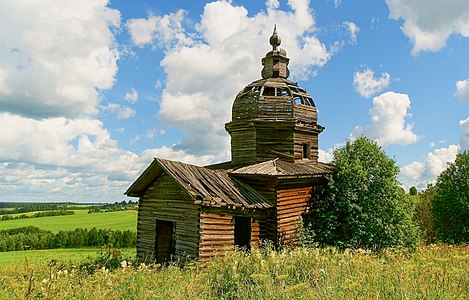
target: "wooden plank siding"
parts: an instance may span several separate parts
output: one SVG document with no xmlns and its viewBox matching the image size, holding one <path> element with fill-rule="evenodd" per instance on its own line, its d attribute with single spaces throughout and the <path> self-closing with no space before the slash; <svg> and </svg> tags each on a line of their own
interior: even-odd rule
<svg viewBox="0 0 469 300">
<path fill-rule="evenodd" d="M 199 257 L 199 261 L 206 262 L 218 254 L 222 254 L 224 250 L 234 247 L 234 225 L 233 216 L 229 215 L 221 215 L 202 212 L 200 215 L 200 238 Z"/>
<path fill-rule="evenodd" d="M 163 173 L 145 192 L 143 196 L 140 198 L 137 228 L 137 255 L 140 260 L 153 259 L 155 254 L 156 220 L 174 222 L 175 230 L 175 253 L 176 257 L 183 258 L 187 257 L 194 258 L 198 257 L 199 235 L 199 206 L 194 204 L 193 201 L 179 184 L 167 174 Z"/>
<path fill-rule="evenodd" d="M 298 187 L 278 190 L 277 195 L 277 220 L 278 240 L 280 245 L 295 244 L 298 240 L 297 233 L 298 225 L 301 221 L 301 215 L 308 211 L 308 204 L 311 197 L 312 190 L 312 186 L 307 186 L 303 187 Z"/>
</svg>

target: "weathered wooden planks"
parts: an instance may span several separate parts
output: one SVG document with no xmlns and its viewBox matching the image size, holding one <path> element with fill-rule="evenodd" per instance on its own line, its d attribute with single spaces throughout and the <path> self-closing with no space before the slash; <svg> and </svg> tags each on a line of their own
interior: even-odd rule
<svg viewBox="0 0 469 300">
<path fill-rule="evenodd" d="M 278 190 L 277 195 L 277 215 L 278 229 L 279 243 L 284 245 L 298 242 L 297 232 L 299 222 L 301 222 L 301 215 L 306 212 L 307 212 L 309 200 L 311 199 L 312 185 L 308 186 L 293 188 Z"/>
<path fill-rule="evenodd" d="M 137 255 L 141 260 L 151 256 L 155 257 L 156 251 L 155 247 L 156 243 L 156 228 L 157 220 L 173 222 L 175 233 L 175 255 L 178 257 L 191 257 L 196 258 L 198 254 L 199 230 L 199 206 L 193 204 L 193 200 L 181 187 L 178 183 L 167 174 L 164 173 L 158 178 L 140 199 L 137 229 Z"/>
<path fill-rule="evenodd" d="M 222 251 L 234 246 L 234 227 L 233 216 L 225 215 L 221 215 L 210 213 L 200 213 L 200 228 L 201 232 L 200 237 L 199 261 L 204 262 L 218 254 L 222 253 Z M 217 225 L 217 229 L 216 233 L 212 233 L 213 225 Z M 209 232 L 213 234 L 208 234 Z"/>
</svg>

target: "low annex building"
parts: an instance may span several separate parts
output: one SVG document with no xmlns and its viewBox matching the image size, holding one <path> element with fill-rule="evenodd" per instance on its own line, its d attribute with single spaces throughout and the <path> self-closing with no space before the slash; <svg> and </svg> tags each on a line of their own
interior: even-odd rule
<svg viewBox="0 0 469 300">
<path fill-rule="evenodd" d="M 311 96 L 295 83 L 287 79 L 289 75 L 288 65 L 289 61 L 285 50 L 280 48 L 280 39 L 275 28 L 269 42 L 273 48 L 262 60 L 262 79 L 252 82 L 240 91 L 233 104 L 231 121 L 224 126 L 231 137 L 231 161 L 219 164 L 203 167 L 157 158 L 150 165 L 124 194 L 133 197 L 139 197 L 137 236 L 137 255 L 139 259 L 154 259 L 158 262 L 166 262 L 175 257 L 188 257 L 206 261 L 228 246 L 249 247 L 260 240 L 270 240 L 276 245 L 285 245 L 297 242 L 297 231 L 303 214 L 307 212 L 316 186 L 324 182 L 324 175 L 334 172 L 332 166 L 318 161 L 318 136 L 325 128 L 317 124 L 317 110 Z"/>
</svg>

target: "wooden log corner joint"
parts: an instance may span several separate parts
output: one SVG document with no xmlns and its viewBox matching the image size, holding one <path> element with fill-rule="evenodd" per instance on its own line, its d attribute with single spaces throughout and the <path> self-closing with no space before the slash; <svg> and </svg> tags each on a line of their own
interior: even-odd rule
<svg viewBox="0 0 469 300">
<path fill-rule="evenodd" d="M 131 197 L 139 197 L 137 232 L 137 254 L 139 258 L 166 262 L 176 258 L 187 258 L 207 261 L 224 250 L 236 246 L 248 249 L 262 240 L 269 240 L 275 245 L 295 244 L 298 240 L 297 233 L 303 214 L 307 213 L 316 186 L 324 183 L 326 174 L 334 172 L 333 165 L 318 162 L 318 136 L 324 129 L 317 121 L 317 109 L 312 97 L 295 83 L 289 80 L 288 59 L 285 49 L 280 48 L 281 40 L 275 27 L 270 42 L 272 49 L 262 60 L 262 78 L 249 84 L 238 93 L 232 106 L 232 120 L 224 126 L 231 137 L 231 161 L 203 167 L 156 158 L 128 189 L 125 194 Z"/>
</svg>

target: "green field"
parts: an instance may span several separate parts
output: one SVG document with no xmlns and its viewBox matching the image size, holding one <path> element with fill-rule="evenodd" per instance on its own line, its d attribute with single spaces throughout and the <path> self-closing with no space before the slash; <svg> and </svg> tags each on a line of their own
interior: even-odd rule
<svg viewBox="0 0 469 300">
<path fill-rule="evenodd" d="M 34 226 L 42 229 L 49 230 L 55 233 L 62 230 L 66 231 L 78 228 L 92 228 L 103 229 L 107 228 L 117 230 L 129 230 L 136 231 L 137 210 L 129 210 L 98 213 L 88 214 L 86 210 L 75 210 L 75 215 L 59 216 L 46 217 L 22 219 L 4 221 L 0 221 L 0 230 L 29 226 Z"/>
<path fill-rule="evenodd" d="M 68 264 L 80 262 L 84 259 L 91 257 L 91 258 L 98 257 L 103 250 L 100 248 L 80 248 L 78 249 L 60 249 L 38 250 L 18 251 L 4 252 L 0 252 L 0 268 L 3 268 L 11 266 L 22 267 L 27 264 L 31 266 L 38 265 L 48 265 L 51 259 L 57 260 L 60 263 Z M 135 256 L 135 249 L 123 249 L 123 257 L 131 257 Z"/>
</svg>

